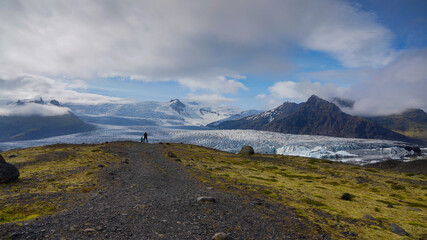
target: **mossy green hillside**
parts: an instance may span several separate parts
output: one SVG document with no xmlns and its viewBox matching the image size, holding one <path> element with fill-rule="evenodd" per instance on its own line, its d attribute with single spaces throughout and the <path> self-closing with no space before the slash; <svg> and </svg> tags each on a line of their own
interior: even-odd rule
<svg viewBox="0 0 427 240">
<path fill-rule="evenodd" d="M 390 231 L 389 227 L 391 223 L 396 223 L 407 231 L 411 235 L 406 239 L 417 239 L 427 232 L 427 219 L 426 215 L 427 207 L 427 186 L 426 175 L 398 173 L 322 160 L 299 157 L 266 155 L 242 156 L 191 145 L 175 144 L 164 144 L 166 152 L 171 152 L 198 177 L 203 181 L 230 190 L 281 203 L 295 208 L 301 218 L 306 218 L 318 225 L 336 239 L 348 238 L 367 239 L 402 239 L 402 237 Z M 345 193 L 351 193 L 352 201 L 341 200 L 341 196 Z M 372 215 L 376 220 L 363 219 L 364 214 Z M 352 236 L 352 232 L 357 234 L 356 238 Z"/>
<path fill-rule="evenodd" d="M 15 165 L 20 170 L 20 176 L 18 180 L 10 183 L 0 185 L 0 224 L 10 222 L 26 220 L 64 210 L 65 203 L 82 197 L 87 193 L 99 187 L 100 180 L 99 178 L 100 164 L 104 166 L 113 165 L 119 161 L 118 157 L 112 155 L 107 153 L 102 150 L 103 144 L 99 145 L 73 145 L 58 144 L 49 146 L 29 148 L 4 152 L 2 154 L 8 162 Z M 7 157 L 15 154 L 18 157 L 10 158 Z"/>
</svg>

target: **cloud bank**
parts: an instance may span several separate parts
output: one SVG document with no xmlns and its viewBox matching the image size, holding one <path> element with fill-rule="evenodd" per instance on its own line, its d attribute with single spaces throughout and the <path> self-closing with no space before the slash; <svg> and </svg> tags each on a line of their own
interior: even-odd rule
<svg viewBox="0 0 427 240">
<path fill-rule="evenodd" d="M 401 53 L 397 59 L 384 67 L 378 69 L 370 70 L 362 69 L 354 72 L 350 72 L 353 76 L 346 76 L 343 72 L 307 73 L 303 74 L 303 80 L 299 81 L 284 81 L 275 83 L 269 90 L 268 94 L 260 94 L 258 98 L 265 101 L 268 107 L 276 106 L 280 104 L 284 99 L 299 102 L 304 101 L 313 94 L 317 95 L 330 101 L 334 97 L 340 97 L 346 99 L 352 99 L 356 101 L 353 109 L 342 109 L 347 112 L 356 115 L 367 116 L 399 113 L 410 108 L 420 108 L 427 112 L 427 48 L 424 49 L 412 50 Z M 348 82 L 353 83 L 346 86 L 340 86 L 333 82 L 338 77 L 348 78 Z M 332 79 L 331 82 L 325 82 L 325 75 L 327 79 Z M 355 79 L 354 75 L 359 75 Z"/>
<path fill-rule="evenodd" d="M 73 1 L 31 1 L 8 0 L 0 2 L 0 63 L 3 73 L 24 73 L 45 76 L 68 76 L 86 79 L 98 76 L 142 76 L 143 80 L 157 81 L 174 80 L 191 89 L 212 89 L 216 91 L 235 92 L 246 87 L 239 79 L 229 80 L 224 87 L 224 78 L 255 72 L 282 72 L 293 67 L 288 59 L 296 48 L 326 52 L 348 67 L 382 66 L 390 62 L 394 55 L 388 44 L 392 35 L 389 30 L 377 23 L 374 15 L 362 11 L 342 1 L 332 0 L 271 1 L 241 0 L 194 1 L 190 0 L 176 1 L 153 0 L 137 1 L 130 0 L 118 1 L 107 0 Z"/>
<path fill-rule="evenodd" d="M 85 83 L 60 79 L 80 79 L 87 81 L 101 77 L 116 76 L 138 81 L 175 81 L 192 92 L 189 98 L 212 99 L 222 102 L 230 101 L 222 94 L 237 94 L 248 89 L 244 77 L 253 74 L 284 74 L 294 70 L 298 67 L 292 58 L 304 51 L 318 51 L 334 58 L 345 68 L 355 69 L 362 76 L 345 84 L 326 81 L 310 73 L 300 79 L 289 79 L 278 82 L 269 88 L 268 92 L 258 96 L 272 105 L 286 99 L 302 101 L 313 93 L 326 98 L 337 96 L 357 99 L 354 113 L 375 114 L 397 111 L 410 106 L 426 109 L 425 87 L 425 50 L 402 53 L 396 52 L 391 46 L 393 32 L 379 24 L 375 14 L 367 12 L 345 1 L 333 0 L 273 0 L 269 1 L 247 0 L 228 1 L 224 0 L 207 1 L 125 0 L 121 1 L 105 0 L 56 0 L 27 1 L 23 0 L 5 0 L 0 2 L 0 77 L 0 98 L 31 98 L 35 97 L 56 98 L 62 102 L 93 104 L 120 100 L 95 94 L 82 93 Z M 336 72 L 329 76 L 339 80 L 340 76 Z M 197 90 L 203 93 L 196 96 Z"/>
<path fill-rule="evenodd" d="M 90 104 L 97 104 L 111 102 L 125 102 L 127 100 L 95 94 L 78 92 L 78 90 L 83 90 L 86 88 L 86 84 L 82 81 L 78 80 L 68 81 L 61 81 L 46 77 L 31 75 L 8 76 L 4 75 L 0 76 L 0 99 L 16 101 L 26 99 L 37 99 L 41 97 L 47 99 L 55 99 L 63 103 Z"/>
<path fill-rule="evenodd" d="M 0 116 L 50 116 L 63 115 L 69 113 L 70 109 L 66 108 L 67 107 L 62 107 L 51 105 L 44 105 L 33 103 L 28 103 L 24 105 L 12 105 L 0 106 Z"/>
</svg>

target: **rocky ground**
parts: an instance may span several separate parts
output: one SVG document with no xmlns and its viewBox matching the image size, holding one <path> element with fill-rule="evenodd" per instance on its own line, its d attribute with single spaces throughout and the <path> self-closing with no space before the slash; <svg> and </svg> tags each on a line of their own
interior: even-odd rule
<svg viewBox="0 0 427 240">
<path fill-rule="evenodd" d="M 101 173 L 101 182 L 98 188 L 86 194 L 84 199 L 68 202 L 67 210 L 52 215 L 18 223 L 8 223 L 0 225 L 0 239 L 211 239 L 217 232 L 223 232 L 236 239 L 329 239 L 328 235 L 317 229 L 316 225 L 306 220 L 298 218 L 294 211 L 282 205 L 255 198 L 242 193 L 236 194 L 231 191 L 220 190 L 200 181 L 191 175 L 185 166 L 164 154 L 162 144 L 138 144 L 110 143 L 103 146 L 103 151 L 116 154 L 125 160 L 118 166 L 103 167 Z M 201 201 L 196 200 L 202 196 L 212 197 Z"/>
</svg>

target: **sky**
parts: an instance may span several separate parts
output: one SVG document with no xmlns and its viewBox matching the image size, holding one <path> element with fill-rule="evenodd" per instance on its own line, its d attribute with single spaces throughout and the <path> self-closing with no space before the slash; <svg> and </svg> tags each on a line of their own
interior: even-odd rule
<svg viewBox="0 0 427 240">
<path fill-rule="evenodd" d="M 354 100 L 354 108 L 345 110 L 352 114 L 365 116 L 397 113 L 409 108 L 421 108 L 427 112 L 427 0 L 245 0 L 182 0 L 178 1 L 166 0 L 76 0 L 34 1 L 0 0 L 0 101 L 4 102 L 35 98 L 56 99 L 63 103 L 95 104 L 111 102 L 154 101 L 166 101 L 175 98 L 187 101 L 200 101 L 208 104 L 237 106 L 243 109 L 272 109 L 285 101 L 302 102 L 314 94 L 327 100 L 337 97 Z"/>
</svg>

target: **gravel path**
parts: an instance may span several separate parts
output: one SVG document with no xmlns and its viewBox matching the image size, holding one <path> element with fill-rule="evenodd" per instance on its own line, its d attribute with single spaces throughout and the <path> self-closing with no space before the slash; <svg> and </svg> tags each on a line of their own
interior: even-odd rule
<svg viewBox="0 0 427 240">
<path fill-rule="evenodd" d="M 0 225 L 0 239 L 8 237 L 15 239 L 211 239 L 216 232 L 224 232 L 236 239 L 325 239 L 327 235 L 310 233 L 314 225 L 306 221 L 299 220 L 293 212 L 284 206 L 264 202 L 242 194 L 233 194 L 214 189 L 192 177 L 180 163 L 163 156 L 163 146 L 159 144 L 136 144 L 110 143 L 103 150 L 119 155 L 128 160 L 117 168 L 108 167 L 103 170 L 101 188 L 87 194 L 87 199 L 72 209 L 55 215 L 41 218 L 26 222 L 21 226 L 14 223 Z M 208 196 L 216 198 L 216 203 L 207 202 L 201 203 L 196 201 L 199 196 Z"/>
</svg>

